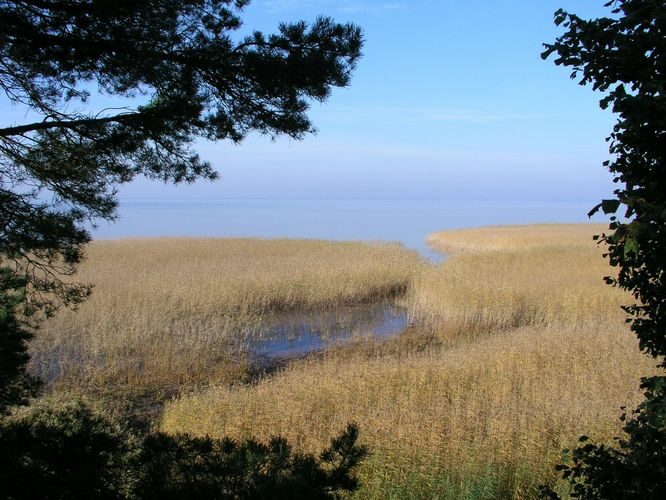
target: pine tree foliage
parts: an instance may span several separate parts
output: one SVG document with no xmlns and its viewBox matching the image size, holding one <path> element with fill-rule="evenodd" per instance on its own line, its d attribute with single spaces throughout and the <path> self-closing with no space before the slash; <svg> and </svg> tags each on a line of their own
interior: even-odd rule
<svg viewBox="0 0 666 500">
<path fill-rule="evenodd" d="M 333 87 L 347 86 L 361 52 L 362 34 L 358 27 L 322 17 L 311 23 L 280 24 L 278 33 L 267 35 L 257 31 L 243 37 L 238 33 L 242 25 L 240 15 L 248 0 L 1 0 L 0 5 L 0 87 L 7 98 L 34 119 L 0 128 L 0 264 L 28 278 L 27 313 L 41 310 L 51 314 L 61 303 L 78 303 L 90 293 L 88 287 L 62 281 L 59 276 L 72 274 L 83 255 L 83 246 L 89 239 L 84 222 L 115 218 L 117 186 L 140 176 L 178 183 L 217 178 L 217 172 L 190 147 L 194 139 L 241 141 L 251 130 L 274 137 L 282 134 L 298 139 L 315 130 L 306 113 L 311 100 L 325 101 Z M 118 109 L 93 109 L 90 96 L 97 92 L 128 101 Z"/>
<path fill-rule="evenodd" d="M 90 294 L 91 288 L 70 278 L 83 258 L 91 223 L 115 219 L 117 187 L 139 176 L 176 183 L 216 179 L 217 173 L 191 146 L 197 140 L 241 142 L 249 132 L 300 139 L 315 130 L 307 115 L 310 102 L 326 100 L 334 87 L 346 87 L 362 51 L 361 29 L 323 16 L 311 23 L 280 24 L 277 33 L 242 32 L 241 14 L 249 0 L 0 0 L 0 88 L 7 103 L 23 112 L 24 122 L 0 124 L 0 498 L 37 498 L 296 498 L 302 490 L 312 498 L 332 498 L 357 486 L 352 472 L 367 451 L 356 443 L 359 430 L 351 424 L 321 457 L 293 453 L 286 441 L 276 438 L 268 444 L 159 434 L 135 436 L 81 405 L 55 409 L 38 409 L 21 418 L 11 414 L 14 407 L 26 404 L 39 384 L 25 371 L 32 328 L 63 305 L 76 306 Z M 94 106 L 100 96 L 121 104 L 102 109 Z"/>
<path fill-rule="evenodd" d="M 0 87 L 7 101 L 25 112 L 26 122 L 0 127 L 0 273 L 3 297 L 0 301 L 0 356 L 25 364 L 26 324 L 34 325 L 64 304 L 74 306 L 90 295 L 90 286 L 69 279 L 84 256 L 84 245 L 90 240 L 89 223 L 116 218 L 116 193 L 118 186 L 140 176 L 176 183 L 216 178 L 218 173 L 191 148 L 196 139 L 241 141 L 251 130 L 274 137 L 282 134 L 298 139 L 315 130 L 306 113 L 311 100 L 325 101 L 333 87 L 346 86 L 361 54 L 362 36 L 360 28 L 322 17 L 311 23 L 281 24 L 277 33 L 268 35 L 256 31 L 241 37 L 241 14 L 248 0 L 0 0 Z M 11 374 L 21 378 L 27 395 L 32 383 L 23 371 L 19 374 L 11 361 L 0 367 L 0 396 L 7 401 Z M 96 109 L 89 101 L 101 93 L 127 104 L 120 108 Z M 12 398 L 20 401 L 15 385 Z"/>
<path fill-rule="evenodd" d="M 21 304 L 23 300 L 23 291 L 25 287 L 25 280 L 18 278 L 6 269 L 0 268 L 0 417 L 7 414 L 13 406 L 26 405 L 30 397 L 34 396 L 39 385 L 37 380 L 26 372 L 25 366 L 29 358 L 27 343 L 32 336 L 21 324 L 16 315 L 16 310 Z"/>
<path fill-rule="evenodd" d="M 334 499 L 358 487 L 353 475 L 358 464 L 367 455 L 367 450 L 357 443 L 358 427 L 350 423 L 320 455 L 295 453 L 284 439 L 275 437 L 268 444 L 251 440 L 239 442 L 227 438 L 219 439 L 153 432 L 142 437 L 136 436 L 96 414 L 79 401 L 60 408 L 37 408 L 27 415 L 11 420 L 0 427 L 0 497 L 8 499 L 66 499 L 88 500 L 92 498 L 122 500 L 147 499 Z"/>
</svg>

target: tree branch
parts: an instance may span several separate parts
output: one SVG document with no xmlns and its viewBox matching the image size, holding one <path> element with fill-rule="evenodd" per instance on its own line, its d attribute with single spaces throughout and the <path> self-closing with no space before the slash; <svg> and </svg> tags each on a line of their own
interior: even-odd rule
<svg viewBox="0 0 666 500">
<path fill-rule="evenodd" d="M 54 128 L 65 128 L 74 129 L 80 126 L 91 126 L 113 122 L 120 123 L 128 121 L 144 114 L 140 112 L 116 115 L 111 117 L 97 118 L 88 118 L 76 120 L 59 120 L 45 121 L 12 127 L 8 127 L 0 129 L 0 137 L 7 137 L 42 130 L 46 130 Z"/>
</svg>

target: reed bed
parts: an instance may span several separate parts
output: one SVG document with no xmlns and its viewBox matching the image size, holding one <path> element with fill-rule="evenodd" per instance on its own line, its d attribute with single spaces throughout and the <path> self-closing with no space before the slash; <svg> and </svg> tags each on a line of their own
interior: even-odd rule
<svg viewBox="0 0 666 500">
<path fill-rule="evenodd" d="M 76 280 L 94 284 L 93 295 L 76 311 L 62 311 L 44 324 L 31 344 L 33 372 L 52 383 L 70 387 L 119 385 L 128 389 L 144 390 L 217 381 L 232 381 L 242 376 L 242 340 L 260 327 L 269 316 L 282 312 L 325 309 L 381 300 L 404 292 L 421 263 L 417 255 L 397 245 L 306 240 L 208 239 L 130 239 L 92 243 Z"/>
<path fill-rule="evenodd" d="M 413 288 L 410 307 L 414 319 L 424 326 L 446 325 L 447 334 L 468 334 L 481 331 L 510 329 L 522 326 L 547 326 L 565 325 L 569 328 L 580 329 L 594 328 L 609 315 L 620 320 L 625 316 L 619 307 L 630 299 L 623 291 L 605 285 L 603 278 L 615 272 L 603 257 L 603 249 L 591 237 L 604 229 L 600 226 L 582 224 L 578 225 L 540 225 L 522 227 L 508 226 L 505 234 L 497 227 L 436 233 L 428 239 L 434 247 L 454 252 L 452 258 L 445 265 L 421 274 Z"/>
<path fill-rule="evenodd" d="M 467 234 L 475 250 L 454 256 L 440 266 L 422 271 L 409 294 L 413 317 L 427 325 L 409 333 L 430 338 L 429 348 L 412 350 L 338 349 L 321 358 L 296 362 L 276 375 L 251 386 L 221 386 L 181 397 L 166 406 L 161 426 L 164 431 L 266 439 L 273 434 L 285 435 L 299 450 L 318 451 L 348 420 L 360 423 L 363 440 L 374 454 L 362 467 L 360 498 L 534 498 L 539 484 L 556 482 L 553 466 L 560 458 L 560 449 L 572 445 L 582 432 L 607 442 L 620 432 L 619 406 L 634 407 L 641 398 L 638 377 L 654 371 L 654 362 L 639 353 L 637 343 L 617 309 L 626 296 L 605 286 L 600 278 L 611 272 L 593 243 L 588 244 L 595 228 L 574 226 L 565 245 L 560 234 L 545 242 L 549 227 L 528 227 L 523 234 L 512 228 L 519 245 L 507 242 L 484 251 L 476 241 L 490 241 L 471 230 Z M 458 249 L 467 244 L 459 231 L 454 235 Z M 529 234 L 544 234 L 539 244 L 530 244 Z M 566 234 L 566 227 L 558 226 L 554 232 Z M 447 235 L 437 235 L 441 243 Z"/>
<path fill-rule="evenodd" d="M 608 229 L 605 224 L 535 224 L 533 225 L 519 225 L 491 226 L 479 228 L 452 230 L 434 233 L 428 236 L 427 240 L 430 245 L 449 254 L 480 252 L 489 252 L 520 249 L 568 246 L 589 246 L 593 244 L 592 235 L 601 234 Z"/>
</svg>

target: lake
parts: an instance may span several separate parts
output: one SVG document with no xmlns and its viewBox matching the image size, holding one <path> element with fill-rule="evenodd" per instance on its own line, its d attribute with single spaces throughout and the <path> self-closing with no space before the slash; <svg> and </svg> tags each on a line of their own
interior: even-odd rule
<svg viewBox="0 0 666 500">
<path fill-rule="evenodd" d="M 163 236 L 218 237 L 306 238 L 337 240 L 386 241 L 399 242 L 419 252 L 432 261 L 441 260 L 444 256 L 427 248 L 425 237 L 438 230 L 506 224 L 586 222 L 592 202 L 514 202 L 407 200 L 204 199 L 129 199 L 121 201 L 118 221 L 113 224 L 103 224 L 94 231 L 94 238 L 153 237 Z M 402 331 L 409 324 L 406 312 L 388 302 L 322 311 L 276 315 L 258 330 L 239 340 L 260 366 L 265 360 L 303 355 L 358 336 L 389 337 Z"/>
<path fill-rule="evenodd" d="M 306 238 L 338 240 L 387 241 L 399 242 L 429 257 L 435 257 L 425 244 L 425 236 L 440 230 L 505 224 L 552 223 L 579 223 L 588 221 L 586 214 L 596 201 L 561 202 L 545 201 L 514 202 L 498 201 L 382 200 L 243 199 L 135 199 L 122 199 L 119 208 L 120 219 L 113 224 L 103 223 L 93 232 L 95 238 L 153 237 L 164 236 L 217 237 Z"/>
</svg>

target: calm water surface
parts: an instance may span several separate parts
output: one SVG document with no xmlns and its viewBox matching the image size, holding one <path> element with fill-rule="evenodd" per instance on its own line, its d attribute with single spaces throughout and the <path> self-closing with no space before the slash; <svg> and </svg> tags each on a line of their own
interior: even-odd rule
<svg viewBox="0 0 666 500">
<path fill-rule="evenodd" d="M 105 224 L 94 230 L 94 238 L 152 237 L 158 236 L 296 238 L 400 242 L 433 261 L 442 260 L 442 255 L 428 248 L 425 239 L 428 234 L 440 230 L 506 224 L 587 222 L 586 214 L 593 202 L 521 202 L 390 200 L 358 200 L 208 199 L 194 200 L 134 199 L 122 201 L 119 208 L 120 220 L 111 225 Z M 409 324 L 406 312 L 388 303 L 341 308 L 337 310 L 281 315 L 269 318 L 264 327 L 239 341 L 257 361 L 296 356 L 322 349 L 329 345 L 360 336 L 388 337 L 400 333 Z"/>
<path fill-rule="evenodd" d="M 296 200 L 274 199 L 132 199 L 121 201 L 118 222 L 111 224 L 101 224 L 94 232 L 94 238 L 150 237 L 163 236 L 221 237 L 306 238 L 338 240 L 397 241 L 432 258 L 433 253 L 426 245 L 425 238 L 428 234 L 440 230 L 491 225 L 555 222 L 587 222 L 586 214 L 595 202 L 518 202 L 399 200 Z"/>
<path fill-rule="evenodd" d="M 245 339 L 239 339 L 242 348 L 246 349 L 258 363 L 276 358 L 299 356 L 323 349 L 331 345 L 361 337 L 387 338 L 402 332 L 408 325 L 407 311 L 389 302 L 374 304 L 341 307 L 333 310 L 300 313 L 280 314 L 268 319 L 265 326 Z"/>
</svg>

